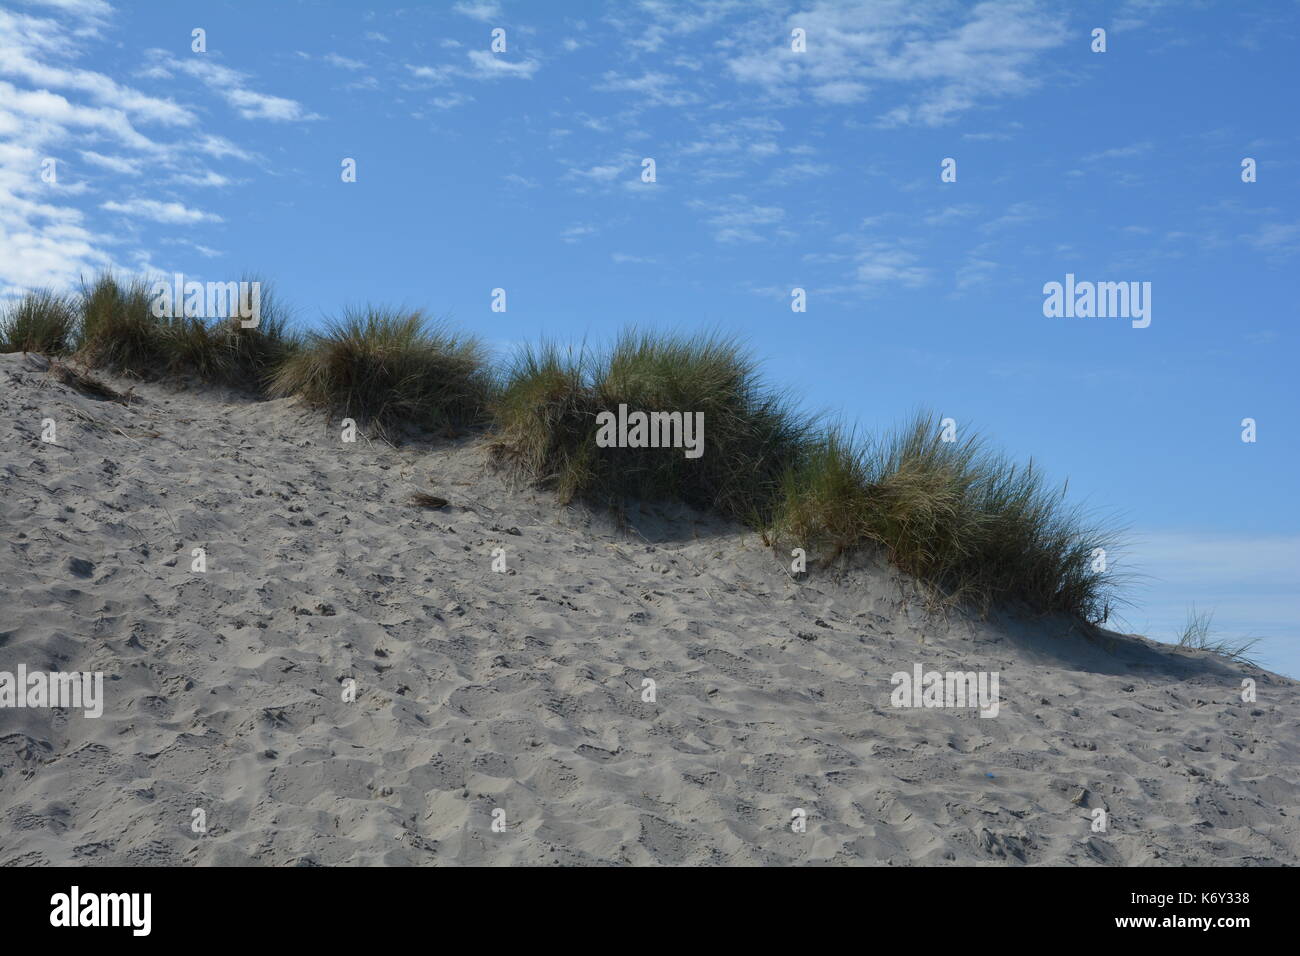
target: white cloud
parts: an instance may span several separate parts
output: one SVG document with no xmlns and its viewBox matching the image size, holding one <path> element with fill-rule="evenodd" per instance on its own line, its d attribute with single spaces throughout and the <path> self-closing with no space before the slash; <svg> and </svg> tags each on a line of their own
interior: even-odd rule
<svg viewBox="0 0 1300 956">
<path fill-rule="evenodd" d="M 366 63 L 353 59 L 332 52 L 327 54 L 323 57 L 324 61 L 336 67 L 353 71 L 358 71 L 366 68 Z"/>
<path fill-rule="evenodd" d="M 1043 215 L 1042 211 L 1032 203 L 1025 201 L 1020 201 L 1010 205 L 1002 215 L 981 225 L 979 230 L 986 234 L 995 233 L 1007 228 L 1020 225 L 1035 220 Z"/>
<path fill-rule="evenodd" d="M 20 79 L 45 90 L 62 89 L 85 93 L 100 104 L 141 121 L 183 126 L 194 125 L 195 117 L 189 110 L 170 100 L 150 96 L 120 84 L 102 73 L 51 65 L 41 59 L 42 55 L 56 55 L 62 60 L 74 55 L 76 49 L 58 39 L 61 35 L 55 21 L 14 14 L 0 9 L 0 73 Z"/>
<path fill-rule="evenodd" d="M 560 238 L 567 243 L 575 243 L 586 237 L 598 234 L 600 229 L 589 223 L 577 223 L 563 230 L 560 234 Z"/>
<path fill-rule="evenodd" d="M 197 79 L 215 93 L 223 98 L 245 119 L 262 119 L 281 122 L 315 120 L 321 117 L 307 111 L 297 100 L 254 91 L 247 86 L 248 77 L 243 73 L 204 58 L 177 58 L 169 56 L 165 50 L 152 49 L 146 54 L 155 60 L 155 67 L 183 72 Z"/>
<path fill-rule="evenodd" d="M 29 3 L 54 8 L 93 23 L 107 20 L 112 11 L 111 5 L 105 0 L 25 0 Z"/>
<path fill-rule="evenodd" d="M 782 26 L 752 31 L 743 38 L 744 50 L 728 59 L 728 68 L 736 81 L 760 86 L 772 99 L 789 102 L 806 90 L 816 99 L 827 104 L 853 104 L 870 93 L 879 100 L 887 92 L 902 101 L 879 117 L 883 125 L 941 125 L 984 101 L 1019 94 L 1036 86 L 1040 79 L 1039 56 L 1063 44 L 1069 35 L 1063 13 L 1050 11 L 1035 0 L 985 0 L 966 8 L 941 0 L 882 0 L 869 4 L 814 0 L 808 8 L 782 18 Z M 773 36 L 787 38 L 795 26 L 806 30 L 809 48 L 803 54 L 792 51 L 787 40 L 773 41 Z"/>
<path fill-rule="evenodd" d="M 785 219 L 785 211 L 781 207 L 755 205 L 745 196 L 736 194 L 719 201 L 692 200 L 688 205 L 706 212 L 706 220 L 713 229 L 715 240 L 724 243 L 763 241 L 762 227 L 776 225 Z"/>
<path fill-rule="evenodd" d="M 593 166 L 585 169 L 573 168 L 568 171 L 568 176 L 580 178 L 596 182 L 610 182 L 618 178 L 626 168 L 626 163 L 609 163 Z"/>
<path fill-rule="evenodd" d="M 815 98 L 823 102 L 835 104 L 850 104 L 858 102 L 866 98 L 869 87 L 862 83 L 849 80 L 838 80 L 819 85 L 813 88 L 813 94 Z"/>
<path fill-rule="evenodd" d="M 1146 141 L 1123 147 L 1117 147 L 1089 154 L 1083 157 L 1083 162 L 1096 162 L 1109 159 L 1130 158 L 1146 154 L 1153 148 L 1152 142 Z"/>
<path fill-rule="evenodd" d="M 979 207 L 970 203 L 960 203 L 945 207 L 924 217 L 924 224 L 931 226 L 940 226 L 956 222 L 973 216 L 979 211 Z"/>
<path fill-rule="evenodd" d="M 1268 223 L 1262 225 L 1252 233 L 1242 237 L 1251 245 L 1267 253 L 1275 255 L 1283 255 L 1300 251 L 1300 221 L 1289 223 Z"/>
<path fill-rule="evenodd" d="M 929 280 L 929 270 L 917 265 L 917 256 L 895 244 L 884 241 L 867 243 L 856 255 L 857 265 L 855 271 L 855 278 L 871 287 L 889 283 L 896 283 L 909 287 L 917 287 Z"/>
<path fill-rule="evenodd" d="M 141 161 L 137 159 L 130 159 L 105 155 L 91 150 L 81 150 L 80 155 L 86 161 L 110 171 L 125 175 L 138 176 L 141 172 Z"/>
<path fill-rule="evenodd" d="M 636 94 L 648 103 L 669 106 L 683 106 L 698 102 L 700 98 L 696 94 L 676 88 L 679 81 L 671 75 L 659 72 L 647 72 L 639 76 L 626 76 L 614 71 L 609 71 L 604 74 L 601 82 L 594 87 L 599 92 L 626 92 Z"/>
<path fill-rule="evenodd" d="M 476 101 L 474 97 L 468 94 L 458 92 L 454 92 L 445 96 L 433 97 L 430 101 L 432 105 L 439 109 L 444 110 L 450 109 Z"/>
<path fill-rule="evenodd" d="M 233 180 L 211 170 L 204 170 L 198 173 L 178 173 L 171 178 L 171 182 L 197 187 L 222 187 L 232 184 Z"/>
<path fill-rule="evenodd" d="M 517 78 L 530 79 L 539 67 L 538 61 L 530 59 L 515 62 L 507 61 L 500 55 L 483 50 L 472 50 L 467 53 L 472 69 L 469 75 L 474 78 L 484 79 L 499 78 Z"/>
<path fill-rule="evenodd" d="M 50 127 L 80 127 L 110 134 L 130 147 L 141 150 L 157 148 L 155 143 L 137 131 L 122 111 L 103 107 L 88 107 L 74 104 L 61 95 L 44 90 L 20 90 L 8 82 L 0 81 L 0 110 L 5 110 Z"/>
<path fill-rule="evenodd" d="M 826 176 L 832 172 L 832 167 L 827 164 L 807 162 L 798 162 L 778 169 L 772 173 L 769 181 L 775 185 L 783 185 L 793 182 L 812 179 Z"/>
<path fill-rule="evenodd" d="M 112 200 L 102 203 L 100 208 L 112 212 L 165 224 L 191 224 L 201 222 L 221 222 L 222 218 L 216 215 L 189 208 L 178 202 L 167 202 L 145 199 L 133 199 L 123 202 Z"/>
<path fill-rule="evenodd" d="M 249 162 L 255 161 L 256 156 L 231 141 L 221 136 L 206 133 L 195 146 L 197 150 L 218 159 L 230 157 Z"/>
<path fill-rule="evenodd" d="M 462 0 L 454 4 L 452 8 L 454 12 L 467 16 L 485 23 L 501 19 L 502 13 L 499 3 L 494 0 Z"/>
<path fill-rule="evenodd" d="M 962 291 L 988 283 L 999 268 L 998 263 L 992 260 L 971 256 L 956 272 L 956 289 Z"/>
<path fill-rule="evenodd" d="M 434 67 L 422 65 L 412 65 L 408 64 L 406 68 L 414 77 L 440 84 L 448 82 L 456 72 L 455 68 L 448 65 L 442 65 Z"/>
</svg>

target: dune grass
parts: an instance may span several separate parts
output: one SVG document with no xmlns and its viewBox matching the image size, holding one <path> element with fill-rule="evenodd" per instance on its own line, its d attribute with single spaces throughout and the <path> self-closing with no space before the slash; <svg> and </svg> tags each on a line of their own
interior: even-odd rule
<svg viewBox="0 0 1300 956">
<path fill-rule="evenodd" d="M 492 448 L 497 458 L 528 478 L 554 488 L 563 502 L 579 498 L 619 507 L 630 499 L 675 500 L 759 525 L 769 517 L 783 473 L 803 448 L 809 428 L 783 397 L 761 386 L 753 358 L 732 339 L 710 334 L 688 336 L 627 331 L 602 353 L 584 348 L 566 351 L 553 344 L 520 348 L 507 370 L 493 410 L 498 432 Z M 598 447 L 598 413 L 616 413 L 621 404 L 630 412 L 704 413 L 704 453 L 688 459 L 680 448 Z"/>
<path fill-rule="evenodd" d="M 1250 653 L 1261 641 L 1257 638 L 1249 638 L 1236 641 L 1212 637 L 1213 612 L 1198 612 L 1193 604 L 1188 613 L 1188 619 L 1177 641 L 1177 647 L 1185 649 L 1208 652 L 1234 662 L 1258 667 L 1256 659 Z"/>
<path fill-rule="evenodd" d="M 162 323 L 151 314 L 149 289 L 144 278 L 119 279 L 113 272 L 103 272 L 88 282 L 83 282 L 80 300 L 80 324 L 77 357 L 90 367 L 103 368 L 122 373 L 141 375 L 159 374 L 168 369 L 171 363 L 164 341 Z"/>
<path fill-rule="evenodd" d="M 235 319 L 156 318 L 145 281 L 104 274 L 85 286 L 79 301 L 36 292 L 14 305 L 3 322 L 4 341 L 33 343 L 53 352 L 73 347 L 84 364 L 142 376 L 188 373 L 207 381 L 251 388 L 272 396 L 297 396 L 316 407 L 370 424 L 382 434 L 408 423 L 430 429 L 490 426 L 493 458 L 529 480 L 554 489 L 562 501 L 583 500 L 619 508 L 634 500 L 677 501 L 745 522 L 779 546 L 799 545 L 828 565 L 852 551 L 875 549 L 942 598 L 986 609 L 1006 601 L 1103 624 L 1117 604 L 1117 578 L 1099 551 L 1114 555 L 1115 534 L 1096 527 L 1031 463 L 1019 465 L 990 450 L 979 437 L 946 443 L 934 418 L 923 414 L 875 441 L 808 417 L 760 381 L 755 360 L 736 340 L 715 334 L 624 332 L 607 349 L 563 348 L 552 343 L 521 347 L 499 377 L 492 373 L 480 342 L 426 319 L 422 312 L 372 307 L 347 311 L 318 332 L 299 338 L 269 292 L 263 292 L 261 323 L 247 330 Z M 629 412 L 704 414 L 704 454 L 688 458 L 681 448 L 599 447 L 599 416 L 622 406 Z M 1235 657 L 1250 649 L 1218 643 L 1196 645 Z M 1206 640 L 1201 630 L 1187 640 Z"/>
<path fill-rule="evenodd" d="M 426 319 L 422 312 L 370 307 L 346 312 L 342 318 L 330 321 L 322 332 L 309 335 L 302 349 L 286 357 L 271 377 L 270 394 L 280 396 L 299 396 L 310 405 L 367 423 L 384 433 L 405 422 L 427 428 L 453 429 L 482 422 L 493 385 L 482 346 L 476 339 L 456 333 Z"/>
<path fill-rule="evenodd" d="M 303 339 L 293 328 L 290 317 L 268 281 L 252 279 L 261 283 L 258 324 L 246 327 L 242 318 L 235 316 L 207 321 L 189 319 L 191 332 L 196 340 L 196 357 L 189 360 L 178 359 L 179 366 L 194 372 L 204 379 L 255 392 L 266 392 L 279 369 L 303 348 Z"/>
<path fill-rule="evenodd" d="M 191 374 L 204 382 L 232 386 L 256 392 L 262 391 L 272 373 L 301 346 L 268 283 L 262 286 L 258 324 L 245 328 L 239 317 L 208 319 L 189 316 L 157 317 L 152 310 L 152 295 L 147 281 L 137 278 L 122 280 L 107 271 L 84 285 L 80 299 L 79 345 L 76 356 L 89 366 L 145 378 Z"/>
<path fill-rule="evenodd" d="M 978 436 L 959 442 L 945 442 L 935 418 L 922 413 L 882 440 L 859 442 L 835 427 L 822 434 L 802 461 L 784 475 L 782 500 L 773 523 L 773 536 L 821 552 L 825 565 L 847 552 L 873 545 L 882 549 L 892 563 L 949 599 L 973 604 L 984 610 L 1001 601 L 1020 601 L 1039 611 L 1063 611 L 1093 623 L 1104 623 L 1116 605 L 1114 574 L 1098 549 L 1113 553 L 1116 536 L 1092 526 L 1081 511 L 1065 503 L 1065 488 L 1052 488 L 1032 462 L 1020 466 L 989 450 Z"/>
<path fill-rule="evenodd" d="M 75 298 L 46 289 L 28 291 L 20 298 L 7 304 L 0 316 L 0 352 L 30 352 L 53 356 L 65 354 L 74 347 L 78 320 L 77 302 Z"/>
</svg>

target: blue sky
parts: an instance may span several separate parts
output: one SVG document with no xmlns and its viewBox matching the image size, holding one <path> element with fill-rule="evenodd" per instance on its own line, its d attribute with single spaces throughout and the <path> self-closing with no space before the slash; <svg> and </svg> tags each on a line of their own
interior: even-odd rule
<svg viewBox="0 0 1300 956">
<path fill-rule="evenodd" d="M 1300 5 L 1294 2 L 1036 2 L 662 0 L 422 3 L 404 7 L 347 3 L 116 3 L 99 0 L 26 0 L 0 8 L 0 291 L 66 284 L 104 267 L 226 280 L 254 271 L 272 280 L 306 325 L 362 301 L 422 306 L 504 349 L 521 340 L 606 338 L 625 325 L 737 332 L 809 409 L 835 411 L 873 431 L 923 405 L 1069 481 L 1071 496 L 1129 524 L 1134 535 L 1123 566 L 1142 575 L 1124 619 L 1130 629 L 1168 640 L 1191 604 L 1213 611 L 1223 635 L 1260 635 L 1264 664 L 1300 676 L 1300 513 L 1296 505 L 1296 276 L 1300 253 L 1300 144 L 1295 119 Z M 1139 329 L 1123 318 L 1045 318 L 1043 286 L 1070 273 L 1085 281 L 1151 282 L 1151 326 Z M 807 289 L 807 313 L 790 311 L 792 288 Z M 490 312 L 491 289 L 506 289 L 508 311 Z M 940 182 L 941 160 L 956 159 L 957 181 Z M 1257 420 L 1257 442 L 1241 441 L 1241 419 Z M 342 159 L 356 159 L 357 182 L 341 182 Z M 1257 161 L 1257 182 L 1241 182 L 1244 157 Z M 1091 51 L 1093 28 L 1106 29 L 1106 53 Z M 655 159 L 656 182 L 641 182 L 643 159 Z M 206 52 L 191 51 L 193 29 L 206 30 Z M 56 159 L 57 183 L 41 180 L 45 159 Z M 490 50 L 495 28 L 505 30 L 506 52 Z M 805 31 L 806 51 L 791 50 L 792 30 Z"/>
</svg>

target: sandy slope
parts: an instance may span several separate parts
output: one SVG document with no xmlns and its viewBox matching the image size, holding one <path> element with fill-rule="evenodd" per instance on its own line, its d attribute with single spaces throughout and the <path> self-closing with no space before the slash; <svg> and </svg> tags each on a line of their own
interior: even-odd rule
<svg viewBox="0 0 1300 956">
<path fill-rule="evenodd" d="M 514 490 L 485 466 L 481 445 L 342 444 L 320 417 L 287 402 L 253 403 L 220 394 L 141 385 L 130 408 L 85 397 L 53 382 L 32 358 L 0 355 L 0 669 L 104 671 L 107 705 L 101 719 L 53 710 L 0 710 L 0 865 L 59 863 L 453 864 L 457 863 L 1292 864 L 1300 861 L 1300 706 L 1295 682 L 1115 634 L 1089 639 L 1059 621 L 939 619 L 921 612 L 898 576 L 875 566 L 795 584 L 755 536 L 687 514 L 633 514 L 636 534 L 537 492 Z M 926 668 L 999 671 L 1001 713 L 891 708 L 889 676 L 920 661 Z M 422 511 L 404 502 L 417 489 L 451 499 L 445 511 Z M 58 446 L 36 440 L 44 417 L 57 420 Z M 1240 702 L 1241 676 L 1258 680 L 1258 703 Z M 208 573 L 190 571 L 190 549 L 207 548 Z M 1089 831 L 1094 807 L 1110 812 L 1108 833 Z M 807 833 L 790 831 L 793 808 L 808 811 Z M 205 809 L 208 833 L 190 832 L 193 809 Z M 508 573 L 491 571 L 493 548 L 504 547 Z M 657 681 L 657 702 L 641 701 L 642 678 Z M 360 682 L 356 703 L 341 700 L 344 679 Z M 505 810 L 506 832 L 491 831 L 493 809 Z"/>
</svg>

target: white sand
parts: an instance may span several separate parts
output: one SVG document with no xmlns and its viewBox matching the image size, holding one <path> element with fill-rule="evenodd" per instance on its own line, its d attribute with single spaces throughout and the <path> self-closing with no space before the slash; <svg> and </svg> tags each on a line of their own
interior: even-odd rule
<svg viewBox="0 0 1300 956">
<path fill-rule="evenodd" d="M 104 671 L 106 703 L 101 719 L 51 709 L 0 709 L 0 864 L 784 864 L 1294 864 L 1300 861 L 1300 711 L 1296 682 L 1127 635 L 1088 639 L 1062 622 L 926 616 L 897 574 L 873 565 L 796 584 L 754 535 L 688 514 L 646 510 L 630 517 L 646 540 L 580 508 L 559 508 L 546 493 L 514 489 L 487 468 L 481 442 L 406 447 L 340 442 L 321 417 L 287 401 L 255 403 L 210 391 L 140 385 L 132 407 L 87 398 L 51 381 L 35 359 L 0 355 L 0 670 Z M 1002 709 L 992 720 L 966 710 L 892 708 L 889 676 L 918 662 L 930 669 L 998 671 Z M 450 499 L 446 511 L 423 511 L 405 502 L 418 489 Z M 56 420 L 58 446 L 37 440 L 45 417 Z M 192 547 L 207 547 L 208 572 L 190 571 Z M 1258 681 L 1258 702 L 1240 701 L 1242 676 Z M 794 807 L 808 811 L 807 833 L 790 831 Z M 1109 812 L 1107 832 L 1091 832 L 1093 808 Z M 494 548 L 504 546 L 509 573 L 491 571 Z M 644 677 L 657 681 L 657 702 L 640 700 Z M 341 700 L 344 679 L 358 680 L 358 701 Z M 191 832 L 194 809 L 205 810 L 208 833 Z M 506 832 L 492 832 L 492 810 L 505 810 Z"/>
</svg>

